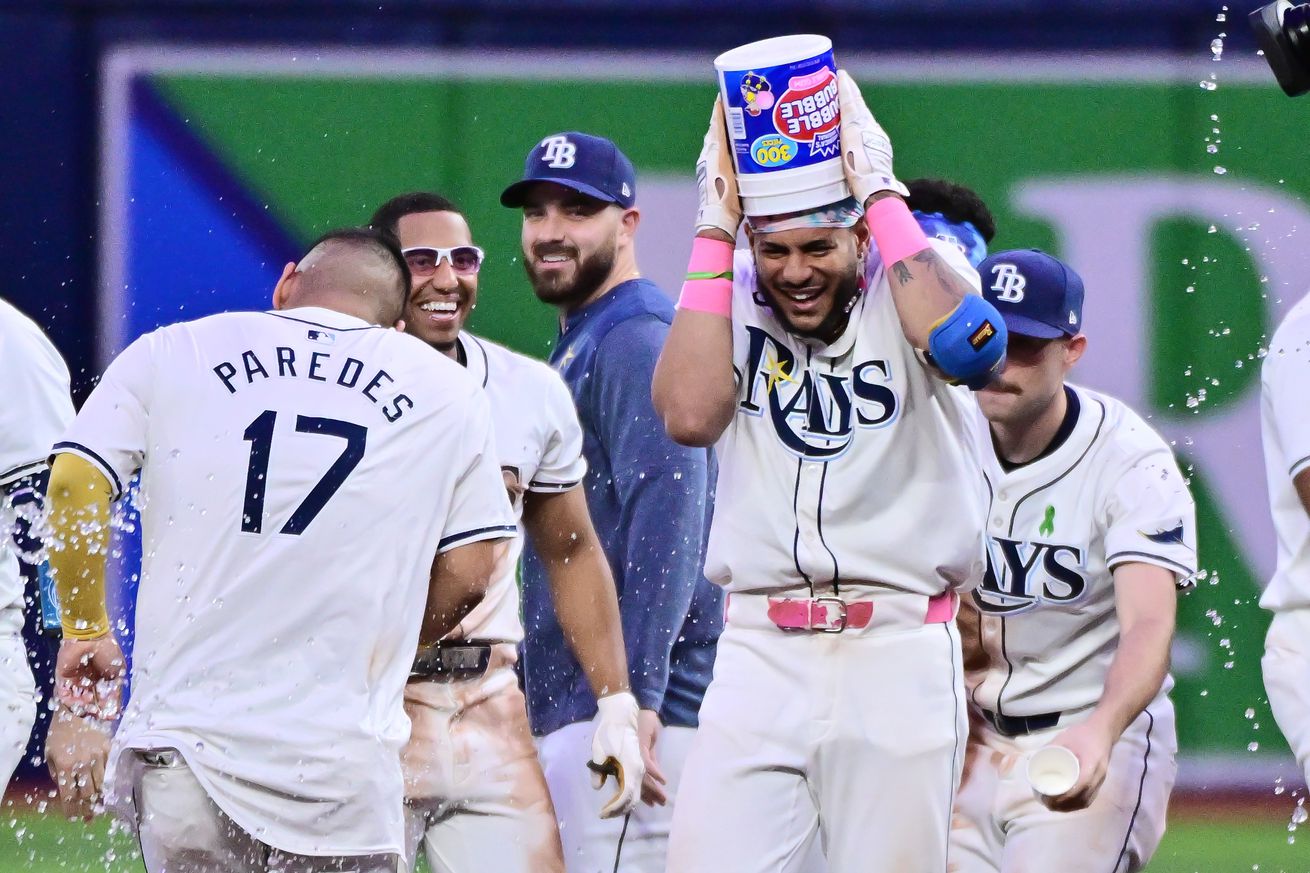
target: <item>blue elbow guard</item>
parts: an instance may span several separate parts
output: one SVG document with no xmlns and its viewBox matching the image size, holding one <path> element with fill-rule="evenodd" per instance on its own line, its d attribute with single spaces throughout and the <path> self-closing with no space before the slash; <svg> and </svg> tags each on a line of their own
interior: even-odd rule
<svg viewBox="0 0 1310 873">
<path fill-rule="evenodd" d="M 948 315 L 932 328 L 929 337 L 929 351 L 933 362 L 953 383 L 966 385 L 975 390 L 986 386 L 1004 367 L 1007 338 L 1007 329 L 998 311 L 982 297 L 970 294 Z"/>
</svg>

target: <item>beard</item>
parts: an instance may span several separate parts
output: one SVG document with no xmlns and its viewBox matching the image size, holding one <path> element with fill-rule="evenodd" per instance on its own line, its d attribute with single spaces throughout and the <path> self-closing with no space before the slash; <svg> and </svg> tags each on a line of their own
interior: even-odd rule
<svg viewBox="0 0 1310 873">
<path fill-rule="evenodd" d="M 613 241 L 608 245 L 603 247 L 584 258 L 576 248 L 556 245 L 545 245 L 534 247 L 532 257 L 524 259 L 525 270 L 536 295 L 541 301 L 552 305 L 571 308 L 589 299 L 610 277 L 616 257 L 617 243 Z M 551 254 L 563 254 L 574 258 L 575 266 L 571 281 L 556 273 L 538 273 L 532 264 L 536 259 Z"/>
<path fill-rule="evenodd" d="M 831 343 L 843 333 L 849 321 L 850 314 L 854 307 L 862 290 L 862 263 L 857 260 L 840 276 L 832 293 L 832 306 L 820 323 L 815 328 L 800 328 L 788 319 L 782 302 L 786 296 L 769 288 L 757 274 L 757 285 L 756 302 L 769 307 L 777 319 L 789 333 L 799 337 L 816 339 L 825 343 Z"/>
</svg>

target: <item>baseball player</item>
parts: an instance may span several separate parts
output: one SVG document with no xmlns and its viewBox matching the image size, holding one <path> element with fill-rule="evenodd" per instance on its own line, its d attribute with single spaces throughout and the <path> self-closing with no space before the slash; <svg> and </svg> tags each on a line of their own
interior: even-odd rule
<svg viewBox="0 0 1310 873">
<path fill-rule="evenodd" d="M 1261 597 L 1261 606 L 1275 613 L 1267 635 L 1263 667 L 1265 686 L 1276 719 L 1310 784 L 1310 517 L 1310 413 L 1306 408 L 1304 392 L 1310 370 L 1310 295 L 1294 306 L 1272 337 L 1262 368 L 1262 435 L 1272 513 L 1278 545 L 1276 572 Z"/>
<path fill-rule="evenodd" d="M 568 388 L 549 366 L 464 331 L 464 325 L 476 304 L 482 251 L 474 245 L 466 219 L 452 202 L 436 194 L 417 192 L 395 197 L 377 209 L 370 224 L 397 236 L 410 268 L 413 286 L 405 329 L 463 366 L 485 389 L 491 404 L 499 465 L 520 525 L 546 563 L 556 615 L 605 715 L 596 730 L 591 761 L 600 766 L 613 757 L 619 764 L 626 780 L 605 811 L 626 813 L 635 804 L 643 770 L 636 729 L 637 702 L 630 693 L 614 583 L 589 515 L 583 488 L 582 433 Z M 513 672 L 523 635 L 516 572 L 523 539 L 516 537 L 487 596 L 437 648 L 444 657 L 427 676 L 413 676 L 406 689 L 406 708 L 414 727 L 402 759 L 406 770 L 411 861 L 423 839 L 431 868 L 452 873 L 495 870 L 501 873 L 563 873 L 564 865 L 555 815 L 528 724 L 525 700 Z"/>
<path fill-rule="evenodd" d="M 640 218 L 633 165 L 612 141 L 587 134 L 568 132 L 545 137 L 527 154 L 524 177 L 502 192 L 502 205 L 522 209 L 522 248 L 527 275 L 538 298 L 559 308 L 562 330 L 550 358 L 571 390 L 583 429 L 587 500 L 617 587 L 631 689 L 639 705 L 639 735 L 647 772 L 639 805 L 628 821 L 608 817 L 583 765 L 591 755 L 597 703 L 582 667 L 571 654 L 548 594 L 549 555 L 530 539 L 524 567 L 525 677 L 531 723 L 557 814 L 569 873 L 663 873 L 671 815 L 667 800 L 675 792 L 709 678 L 722 619 L 721 594 L 704 579 L 701 568 L 713 470 L 709 452 L 677 446 L 664 433 L 650 402 L 650 376 L 674 313 L 670 299 L 638 271 L 633 242 Z M 602 698 L 599 723 L 609 718 Z"/>
<path fill-rule="evenodd" d="M 840 72 L 841 146 L 851 197 L 816 210 L 748 219 L 749 249 L 732 254 L 741 214 L 721 103 L 716 103 L 698 168 L 701 198 L 689 275 L 653 384 L 655 403 L 672 437 L 685 444 L 715 445 L 720 467 L 706 573 L 730 592 L 715 670 L 675 808 L 669 870 L 683 873 L 811 871 L 810 854 L 821 850 L 831 871 L 945 871 L 949 817 L 967 732 L 955 611 L 958 593 L 982 579 L 984 502 L 974 405 L 967 391 L 946 380 L 983 384 L 1002 365 L 1005 334 L 997 312 L 977 294 L 977 276 L 958 247 L 925 235 L 903 200 L 906 192 L 891 170 L 892 147 L 849 76 Z"/>
<path fill-rule="evenodd" d="M 951 834 L 951 865 L 960 873 L 1046 869 L 1126 873 L 1143 869 L 1163 836 L 1168 799 L 1174 781 L 1176 741 L 1168 671 L 1177 587 L 1187 584 L 1196 571 L 1194 505 L 1169 447 L 1139 416 L 1115 399 L 1064 381 L 1086 348 L 1082 319 L 1083 284 L 1073 269 L 1043 252 L 1029 250 L 994 253 L 979 266 L 986 298 L 1001 312 L 1008 329 L 1008 360 L 998 380 L 977 394 L 992 436 L 984 467 L 992 503 L 987 524 L 988 572 L 960 616 L 971 705 L 977 708 Z M 1051 744 L 1072 750 L 1079 764 L 1076 782 L 1055 796 L 1038 795 L 1025 774 L 1030 754 Z"/>
<path fill-rule="evenodd" d="M 36 713 L 36 691 L 22 636 L 24 588 L 20 562 L 32 562 L 36 557 L 25 538 L 24 521 L 30 521 L 40 514 L 50 449 L 73 416 L 68 369 L 61 356 L 37 325 L 6 301 L 0 300 L 0 372 L 5 373 L 4 402 L 0 409 L 0 531 L 0 796 L 8 783 L 27 746 Z"/>
<path fill-rule="evenodd" d="M 79 792 L 94 793 L 101 763 L 63 745 L 63 729 L 80 714 L 112 718 L 123 658 L 107 626 L 103 585 L 105 525 L 110 503 L 139 469 L 144 555 L 136 610 L 132 695 L 113 742 L 105 783 L 109 803 L 137 829 L 148 871 L 396 871 L 404 846 L 400 750 L 409 733 L 401 696 L 420 640 L 434 643 L 460 622 L 485 591 L 494 569 L 494 541 L 514 534 L 513 519 L 500 478 L 485 395 L 465 371 L 414 338 L 390 329 L 400 318 L 410 291 L 408 271 L 395 241 L 373 230 L 345 230 L 325 235 L 298 264 L 288 264 L 273 293 L 275 311 L 228 313 L 159 329 L 138 339 L 112 363 L 56 450 L 50 489 L 52 525 L 64 548 L 53 555 L 65 637 L 56 662 L 56 694 L 73 715 L 52 727 L 47 750 L 57 773 L 93 777 Z"/>
</svg>

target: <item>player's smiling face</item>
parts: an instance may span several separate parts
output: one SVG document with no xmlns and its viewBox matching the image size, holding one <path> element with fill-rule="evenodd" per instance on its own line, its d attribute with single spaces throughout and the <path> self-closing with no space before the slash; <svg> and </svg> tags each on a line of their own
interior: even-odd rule
<svg viewBox="0 0 1310 873">
<path fill-rule="evenodd" d="M 444 352 L 453 348 L 459 333 L 477 302 L 477 272 L 458 271 L 451 258 L 443 257 L 432 270 L 430 264 L 424 264 L 424 270 L 418 270 L 411 260 L 412 290 L 405 317 L 406 331 Z M 440 249 L 472 245 L 471 231 L 464 217 L 448 210 L 407 214 L 397 221 L 396 232 L 402 249 L 421 247 Z M 429 276 L 417 274 L 430 271 Z"/>
<path fill-rule="evenodd" d="M 542 182 L 530 187 L 524 198 L 521 238 L 525 268 L 536 295 L 544 302 L 573 309 L 587 302 L 606 284 L 614 267 L 621 235 L 624 231 L 627 215 L 636 213 L 554 183 Z"/>
<path fill-rule="evenodd" d="M 848 322 L 850 308 L 859 294 L 864 255 L 867 249 L 867 233 L 862 222 L 854 228 L 805 228 L 769 233 L 750 233 L 759 286 L 782 323 L 794 334 L 830 342 L 839 337 Z"/>
<path fill-rule="evenodd" d="M 976 394 L 982 412 L 991 422 L 1012 426 L 1020 426 L 1037 420 L 1062 389 L 1065 377 L 1084 351 L 1086 340 L 1083 336 L 1043 339 L 1009 333 L 1006 364 L 998 378 Z"/>
</svg>

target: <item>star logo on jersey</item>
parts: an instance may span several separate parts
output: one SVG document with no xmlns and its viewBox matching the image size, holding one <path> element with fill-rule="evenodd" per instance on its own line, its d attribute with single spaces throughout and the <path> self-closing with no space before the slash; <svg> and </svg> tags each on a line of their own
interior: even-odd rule
<svg viewBox="0 0 1310 873">
<path fill-rule="evenodd" d="M 1152 533 L 1148 533 L 1139 529 L 1139 534 L 1153 542 L 1162 545 L 1185 545 L 1183 524 L 1181 522 L 1176 526 L 1166 530 L 1162 530 Z"/>
<path fill-rule="evenodd" d="M 786 449 L 804 459 L 826 461 L 843 455 L 851 445 L 858 428 L 878 428 L 895 422 L 900 404 L 887 360 L 871 360 L 857 363 L 847 372 L 813 370 L 799 363 L 796 353 L 761 327 L 748 325 L 749 347 L 743 377 L 745 396 L 739 401 L 738 412 L 767 420 Z"/>
<path fill-rule="evenodd" d="M 778 383 L 782 382 L 795 384 L 796 380 L 788 373 L 786 365 L 770 355 L 766 362 L 765 373 L 767 379 L 766 392 L 773 393 Z"/>
<path fill-rule="evenodd" d="M 1010 616 L 1024 613 L 1045 605 L 1070 606 L 1082 601 L 1090 592 L 1090 586 L 1082 574 L 1084 567 L 1084 551 L 1072 545 L 1020 541 L 989 536 L 987 546 L 987 566 L 983 581 L 973 594 L 976 605 L 984 613 Z"/>
</svg>

